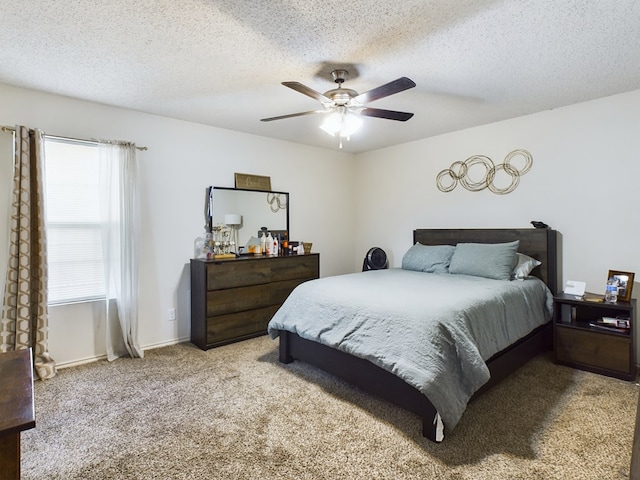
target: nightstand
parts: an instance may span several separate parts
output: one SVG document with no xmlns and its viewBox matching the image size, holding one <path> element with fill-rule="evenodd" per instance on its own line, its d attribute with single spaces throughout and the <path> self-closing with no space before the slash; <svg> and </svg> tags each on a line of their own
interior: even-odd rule
<svg viewBox="0 0 640 480">
<path fill-rule="evenodd" d="M 588 301 L 564 293 L 554 297 L 554 355 L 557 363 L 597 373 L 631 381 L 636 379 L 635 328 L 635 313 L 636 299 L 630 302 L 604 303 L 602 297 L 594 294 L 586 294 L 586 298 L 596 298 L 601 301 Z M 629 319 L 629 329 L 606 328 L 597 323 L 604 317 Z"/>
</svg>

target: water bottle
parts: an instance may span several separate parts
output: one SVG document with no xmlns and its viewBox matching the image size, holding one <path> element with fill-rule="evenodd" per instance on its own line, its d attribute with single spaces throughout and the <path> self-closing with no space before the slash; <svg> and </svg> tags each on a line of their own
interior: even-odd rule
<svg viewBox="0 0 640 480">
<path fill-rule="evenodd" d="M 618 283 L 616 279 L 612 277 L 608 281 L 606 286 L 605 297 L 605 301 L 609 303 L 616 303 L 618 294 Z"/>
</svg>

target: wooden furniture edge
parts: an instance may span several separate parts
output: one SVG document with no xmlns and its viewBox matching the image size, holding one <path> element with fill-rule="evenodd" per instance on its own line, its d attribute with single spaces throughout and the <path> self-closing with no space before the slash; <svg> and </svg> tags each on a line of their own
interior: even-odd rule
<svg viewBox="0 0 640 480">
<path fill-rule="evenodd" d="M 13 415 L 0 419 L 0 433 L 4 435 L 18 433 L 35 427 L 35 407 L 33 391 L 33 359 L 31 348 L 0 354 L 0 376 L 3 381 L 11 380 L 17 380 L 18 383 L 13 385 L 14 389 L 4 389 L 0 403 L 3 406 L 9 406 L 13 407 L 17 404 L 20 411 Z M 7 384 L 0 382 L 3 386 Z"/>
<path fill-rule="evenodd" d="M 0 354 L 0 384 L 3 388 L 0 392 L 0 479 L 20 479 L 21 458 L 20 438 L 21 432 L 35 427 L 35 408 L 33 388 L 33 360 L 31 348 L 22 350 L 12 351 Z"/>
</svg>

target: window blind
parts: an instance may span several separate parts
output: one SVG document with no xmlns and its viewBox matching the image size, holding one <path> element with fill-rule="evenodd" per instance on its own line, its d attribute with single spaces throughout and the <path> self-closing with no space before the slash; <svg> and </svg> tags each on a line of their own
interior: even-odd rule
<svg viewBox="0 0 640 480">
<path fill-rule="evenodd" d="M 45 201 L 49 279 L 49 304 L 58 304 L 88 301 L 105 297 L 105 293 L 99 206 L 99 172 L 98 149 L 96 143 L 62 139 L 58 137 L 52 138 L 45 136 Z"/>
</svg>

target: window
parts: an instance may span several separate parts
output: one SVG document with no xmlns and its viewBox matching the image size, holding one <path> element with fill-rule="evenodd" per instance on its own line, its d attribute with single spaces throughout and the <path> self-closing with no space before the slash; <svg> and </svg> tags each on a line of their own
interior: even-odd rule
<svg viewBox="0 0 640 480">
<path fill-rule="evenodd" d="M 105 298 L 104 274 L 99 205 L 99 157 L 97 144 L 54 137 L 45 136 L 45 201 L 49 279 L 49 305 L 87 301 Z"/>
</svg>

